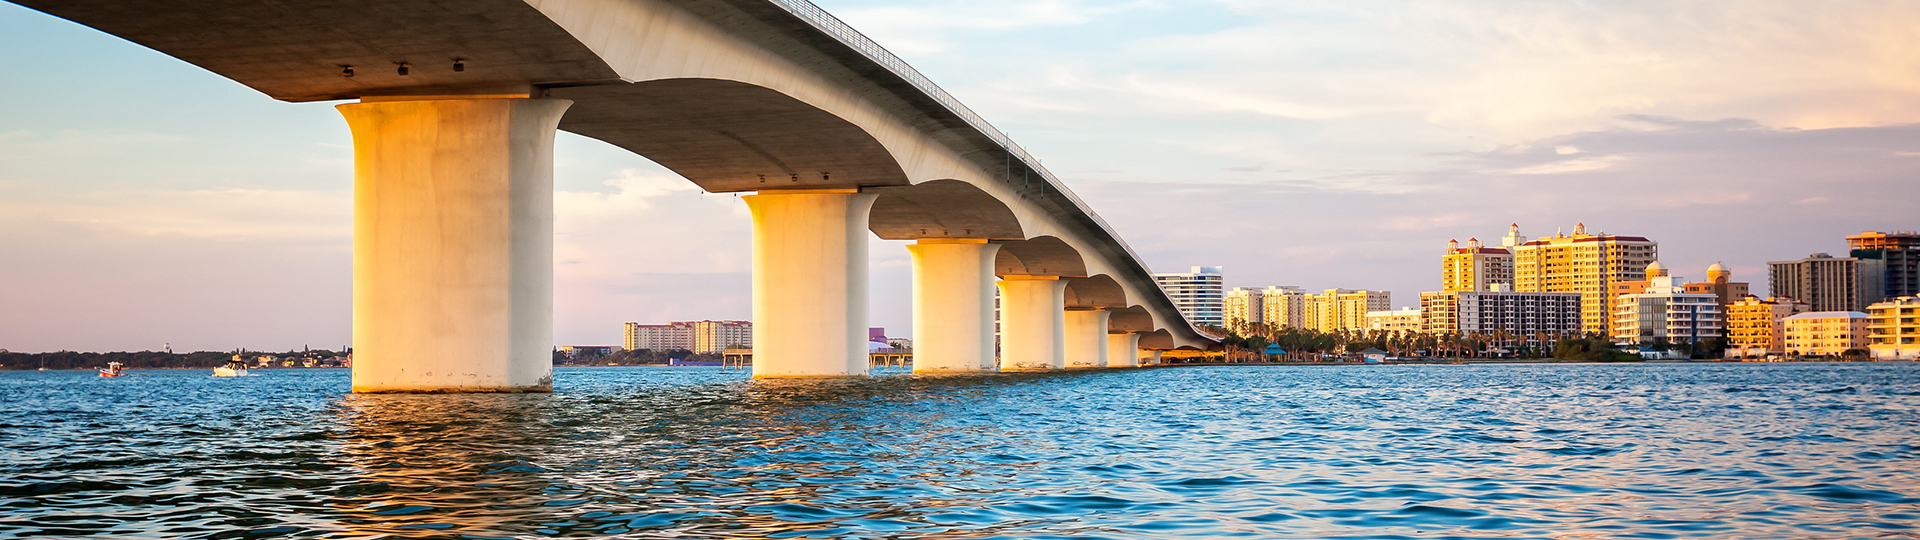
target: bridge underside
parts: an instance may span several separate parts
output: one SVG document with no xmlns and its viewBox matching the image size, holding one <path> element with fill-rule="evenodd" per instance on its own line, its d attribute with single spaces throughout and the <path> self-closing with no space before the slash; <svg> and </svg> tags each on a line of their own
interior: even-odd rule
<svg viewBox="0 0 1920 540">
<path fill-rule="evenodd" d="M 21 4 L 129 39 L 287 101 L 359 99 L 339 107 L 352 130 L 355 144 L 354 379 L 355 391 L 545 391 L 551 388 L 552 142 L 557 129 L 578 133 L 643 155 L 712 192 L 748 192 L 753 221 L 756 377 L 837 377 L 866 375 L 866 235 L 913 241 L 916 372 L 953 372 L 1134 366 L 1148 351 L 1209 345 L 1179 314 L 1137 260 L 1064 190 L 1015 181 L 1013 153 L 873 60 L 763 0 L 354 0 L 307 5 L 231 0 L 18 0 Z"/>
</svg>

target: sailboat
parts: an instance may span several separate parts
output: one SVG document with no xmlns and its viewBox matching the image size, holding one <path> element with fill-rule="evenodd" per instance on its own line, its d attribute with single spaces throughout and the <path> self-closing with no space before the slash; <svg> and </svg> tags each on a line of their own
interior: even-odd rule
<svg viewBox="0 0 1920 540">
<path fill-rule="evenodd" d="M 99 368 L 99 377 L 119 377 L 124 375 L 124 364 L 115 361 L 108 363 L 107 367 L 103 368 Z"/>
<path fill-rule="evenodd" d="M 245 361 L 240 355 L 236 354 L 229 360 L 225 366 L 219 367 L 214 369 L 213 377 L 244 377 L 249 375 Z"/>
</svg>

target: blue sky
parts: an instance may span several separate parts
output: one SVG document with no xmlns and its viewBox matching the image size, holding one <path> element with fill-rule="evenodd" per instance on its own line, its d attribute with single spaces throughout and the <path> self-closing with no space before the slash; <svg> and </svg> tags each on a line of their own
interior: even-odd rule
<svg viewBox="0 0 1920 540">
<path fill-rule="evenodd" d="M 1449 238 L 1498 238 L 1512 221 L 1533 237 L 1575 225 L 1658 239 L 1664 263 L 1691 278 L 1719 260 L 1764 291 L 1764 262 L 1845 250 L 1843 236 L 1863 230 L 1920 229 L 1920 79 L 1920 5 L 1905 2 L 1517 1 L 934 1 L 913 3 L 842 0 L 819 2 L 913 64 L 1030 149 L 1108 219 L 1156 271 L 1224 264 L 1230 284 L 1387 289 L 1402 306 L 1438 285 L 1437 256 Z M 348 337 L 351 156 L 346 127 L 329 103 L 282 104 L 210 73 L 98 32 L 9 4 L 0 8 L 0 227 L 0 349 L 80 350 L 338 347 Z M 748 227 L 744 207 L 731 196 L 706 194 L 644 159 L 581 137 L 563 135 L 557 144 L 556 339 L 563 344 L 615 344 L 621 322 L 748 317 Z M 901 336 L 910 326 L 908 261 L 898 242 L 873 241 L 874 322 Z"/>
</svg>

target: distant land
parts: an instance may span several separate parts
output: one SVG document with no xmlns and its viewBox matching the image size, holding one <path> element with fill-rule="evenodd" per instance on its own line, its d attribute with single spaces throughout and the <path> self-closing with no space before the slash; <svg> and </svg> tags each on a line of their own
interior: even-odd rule
<svg viewBox="0 0 1920 540">
<path fill-rule="evenodd" d="M 22 353 L 0 350 L 0 370 L 65 370 L 99 368 L 110 362 L 120 362 L 130 369 L 211 368 L 222 366 L 235 355 L 237 351 L 202 351 L 187 353 L 173 353 L 161 351 L 117 352 L 98 353 L 66 351 L 37 353 Z M 281 361 L 288 359 L 298 361 L 308 358 L 314 358 L 317 364 L 330 364 L 337 367 L 341 353 L 324 350 L 291 351 L 279 353 L 241 350 L 237 352 L 245 357 L 250 365 L 254 365 L 259 356 L 271 356 Z M 277 361 L 273 367 L 282 366 Z"/>
</svg>

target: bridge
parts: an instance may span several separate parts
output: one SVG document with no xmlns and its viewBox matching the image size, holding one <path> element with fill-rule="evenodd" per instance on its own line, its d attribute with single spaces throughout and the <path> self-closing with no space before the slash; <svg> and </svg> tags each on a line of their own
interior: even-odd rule
<svg viewBox="0 0 1920 540">
<path fill-rule="evenodd" d="M 1212 347 L 1156 284 L 1147 267 L 1103 220 L 1021 147 L 903 61 L 806 0 L 339 0 L 324 2 L 241 0 L 12 0 L 19 4 L 132 41 L 288 102 L 354 100 L 337 106 L 350 128 L 354 147 L 353 388 L 356 392 L 538 392 L 551 390 L 553 205 L 553 142 L 558 129 L 604 141 L 661 164 L 710 192 L 745 192 L 753 223 L 754 377 L 763 378 L 847 377 L 867 375 L 868 235 L 911 241 L 916 373 L 1124 367 L 1164 350 Z"/>
</svg>

